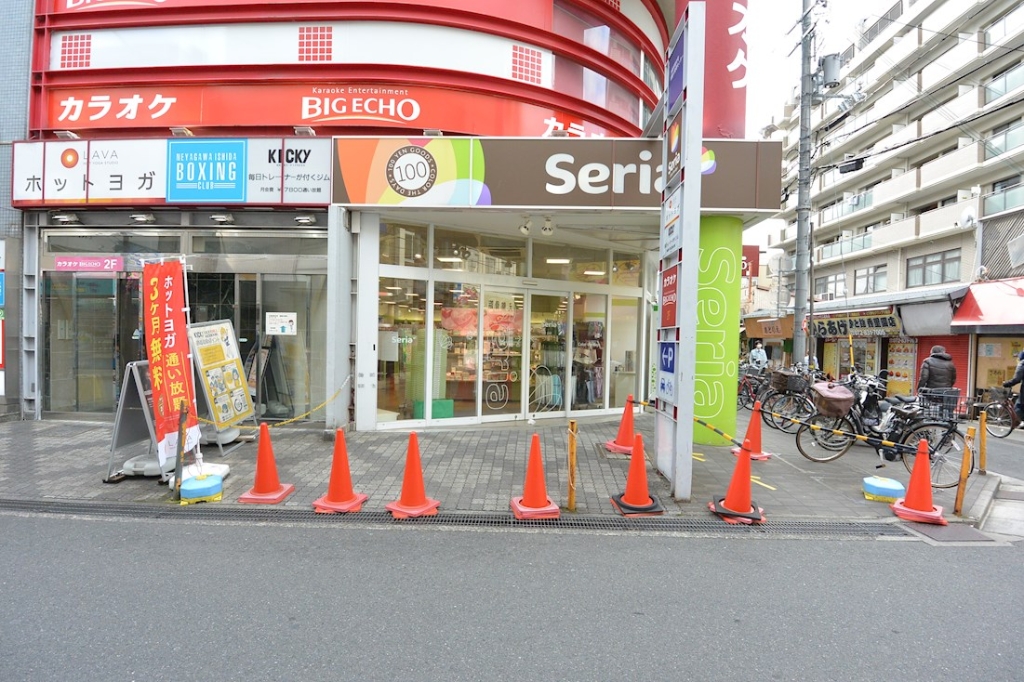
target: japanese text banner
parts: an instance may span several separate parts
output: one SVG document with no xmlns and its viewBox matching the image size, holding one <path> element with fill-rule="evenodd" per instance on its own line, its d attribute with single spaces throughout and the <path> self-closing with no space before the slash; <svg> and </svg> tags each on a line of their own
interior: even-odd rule
<svg viewBox="0 0 1024 682">
<path fill-rule="evenodd" d="M 190 450 L 198 445 L 200 433 L 194 407 L 194 394 L 185 311 L 183 269 L 180 260 L 163 263 L 146 263 L 143 269 L 143 287 L 146 348 L 150 367 L 159 461 L 162 467 L 167 459 L 175 456 L 178 438 L 177 428 L 181 402 L 185 403 L 189 411 L 186 425 L 184 450 Z"/>
</svg>

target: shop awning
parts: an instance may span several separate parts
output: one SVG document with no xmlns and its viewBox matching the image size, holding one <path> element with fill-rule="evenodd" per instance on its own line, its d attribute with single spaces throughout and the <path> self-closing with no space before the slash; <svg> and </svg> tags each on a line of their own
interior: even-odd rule
<svg viewBox="0 0 1024 682">
<path fill-rule="evenodd" d="M 992 281 L 972 283 L 966 295 L 953 315 L 951 326 L 953 333 L 1007 334 L 1018 335 L 1024 333 L 1024 278 L 1016 278 Z"/>
</svg>

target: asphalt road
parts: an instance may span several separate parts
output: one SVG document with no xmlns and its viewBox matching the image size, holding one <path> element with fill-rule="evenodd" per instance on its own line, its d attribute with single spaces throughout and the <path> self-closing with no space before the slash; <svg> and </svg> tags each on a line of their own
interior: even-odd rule
<svg viewBox="0 0 1024 682">
<path fill-rule="evenodd" d="M 893 680 L 1019 679 L 1024 662 L 1017 624 L 1024 602 L 1024 552 L 1021 543 L 979 546 L 933 546 L 920 541 L 728 539 L 516 530 L 218 524 L 32 516 L 0 512 L 0 678 L 6 680 L 245 680 L 475 680 Z"/>
</svg>

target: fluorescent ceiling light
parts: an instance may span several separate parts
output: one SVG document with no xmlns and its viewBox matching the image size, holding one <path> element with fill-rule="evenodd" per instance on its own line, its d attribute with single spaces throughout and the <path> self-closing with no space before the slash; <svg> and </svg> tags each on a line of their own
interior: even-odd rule
<svg viewBox="0 0 1024 682">
<path fill-rule="evenodd" d="M 385 289 L 395 291 L 403 290 L 403 287 L 399 286 L 386 286 Z"/>
<path fill-rule="evenodd" d="M 460 257 L 456 256 L 444 256 L 440 257 L 436 257 L 438 261 L 444 263 L 460 263 L 464 260 Z"/>
<path fill-rule="evenodd" d="M 605 271 L 595 270 L 586 270 L 582 273 L 586 276 L 603 276 L 607 273 Z"/>
<path fill-rule="evenodd" d="M 571 263 L 571 259 L 561 258 L 550 258 L 546 259 L 546 264 L 567 264 Z"/>
</svg>

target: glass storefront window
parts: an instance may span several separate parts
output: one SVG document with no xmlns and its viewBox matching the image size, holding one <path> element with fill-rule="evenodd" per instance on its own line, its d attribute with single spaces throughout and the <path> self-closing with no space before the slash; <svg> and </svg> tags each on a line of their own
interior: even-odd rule
<svg viewBox="0 0 1024 682">
<path fill-rule="evenodd" d="M 534 241 L 532 277 L 579 282 L 608 283 L 608 251 L 603 249 L 593 249 Z"/>
<path fill-rule="evenodd" d="M 576 294 L 573 298 L 573 328 L 572 369 L 570 381 L 571 393 L 571 407 L 576 410 L 597 409 L 604 407 L 606 331 L 605 322 L 607 297 L 603 295 L 585 294 Z"/>
<path fill-rule="evenodd" d="M 525 276 L 526 240 L 497 237 L 491 235 L 454 231 L 434 228 L 434 254 L 433 267 L 444 271 L 457 272 L 468 272 L 514 276 Z"/>
<path fill-rule="evenodd" d="M 1002 383 L 1012 378 L 1016 369 L 1019 354 L 1024 348 L 1024 344 L 1019 337 L 992 337 L 987 336 L 978 338 L 977 353 L 977 389 L 985 391 L 993 387 L 1001 387 Z M 1022 390 L 1019 385 L 1014 390 Z"/>
<path fill-rule="evenodd" d="M 637 287 L 641 286 L 641 256 L 637 254 L 618 252 L 614 252 L 612 262 L 612 284 L 622 286 L 628 286 Z"/>
<path fill-rule="evenodd" d="M 614 407 L 625 407 L 628 395 L 637 395 L 637 368 L 638 364 L 637 351 L 638 346 L 639 314 L 638 302 L 636 298 L 613 297 L 611 311 L 611 332 L 608 345 L 610 370 L 612 375 L 609 406 Z"/>
<path fill-rule="evenodd" d="M 445 389 L 442 395 L 434 395 L 433 418 L 477 416 L 477 386 L 479 287 L 459 283 L 439 281 L 435 283 L 433 312 L 434 324 L 440 343 L 435 349 L 435 353 L 446 356 L 445 371 Z"/>
<path fill-rule="evenodd" d="M 384 264 L 420 267 L 427 267 L 428 263 L 425 257 L 428 251 L 427 244 L 427 226 L 422 226 L 387 223 L 382 223 L 380 234 L 380 262 Z"/>
<path fill-rule="evenodd" d="M 309 235 L 290 237 L 278 237 L 256 236 L 249 234 L 239 234 L 237 235 L 198 235 L 192 237 L 192 252 L 199 254 L 282 254 L 327 256 L 327 235 L 317 236 Z"/>
<path fill-rule="evenodd" d="M 641 59 L 641 50 L 621 33 L 605 24 L 600 18 L 574 5 L 556 0 L 553 7 L 553 29 L 555 33 L 580 43 L 607 56 L 628 69 L 635 75 L 640 75 Z"/>
<path fill-rule="evenodd" d="M 378 422 L 424 418 L 426 388 L 427 342 L 424 309 L 426 301 L 426 282 L 385 277 L 380 279 L 378 294 Z M 434 355 L 432 395 L 442 395 L 441 387 L 445 385 L 444 352 L 436 352 L 442 342 L 441 330 L 437 330 Z"/>
<path fill-rule="evenodd" d="M 129 254 L 133 253 L 152 254 L 181 254 L 181 241 L 179 235 L 112 234 L 93 233 L 86 235 L 48 233 L 45 238 L 48 253 L 74 253 Z"/>
</svg>

